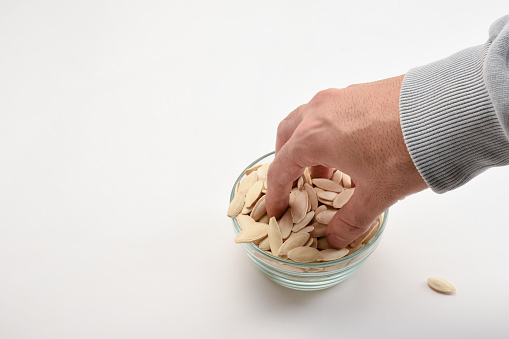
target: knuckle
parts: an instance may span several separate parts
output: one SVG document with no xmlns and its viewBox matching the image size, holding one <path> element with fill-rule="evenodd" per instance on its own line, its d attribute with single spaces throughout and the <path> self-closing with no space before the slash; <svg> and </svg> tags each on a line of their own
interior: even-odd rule
<svg viewBox="0 0 509 339">
<path fill-rule="evenodd" d="M 329 88 L 329 89 L 322 90 L 317 93 L 311 100 L 310 103 L 317 105 L 322 104 L 330 100 L 336 96 L 339 92 L 338 90 L 333 88 Z"/>
<path fill-rule="evenodd" d="M 283 135 L 285 132 L 287 128 L 288 118 L 284 118 L 278 125 L 277 130 L 277 135 Z"/>
<path fill-rule="evenodd" d="M 284 130 L 289 127 L 291 121 L 291 117 L 290 115 L 281 120 L 280 123 L 278 125 L 278 131 L 283 130 Z"/>
<path fill-rule="evenodd" d="M 283 119 L 278 125 L 277 130 L 277 138 L 287 141 L 292 135 L 293 133 L 290 122 L 288 118 Z"/>
<path fill-rule="evenodd" d="M 291 136 L 294 128 L 295 128 L 295 122 L 293 123 L 291 122 L 298 118 L 299 115 L 301 115 L 306 105 L 302 105 L 298 107 L 293 111 L 278 124 L 277 131 L 277 135 L 282 137 L 286 137 L 287 138 Z"/>
<path fill-rule="evenodd" d="M 359 87 L 361 85 L 359 84 L 352 84 L 346 87 L 348 89 L 354 89 Z"/>
</svg>

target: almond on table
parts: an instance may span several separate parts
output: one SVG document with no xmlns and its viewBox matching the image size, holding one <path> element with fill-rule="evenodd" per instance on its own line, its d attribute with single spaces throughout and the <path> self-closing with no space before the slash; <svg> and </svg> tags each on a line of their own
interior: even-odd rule
<svg viewBox="0 0 509 339">
<path fill-rule="evenodd" d="M 444 279 L 439 277 L 430 277 L 426 280 L 430 288 L 437 292 L 444 294 L 454 294 L 456 291 L 456 289 L 451 283 Z"/>
</svg>

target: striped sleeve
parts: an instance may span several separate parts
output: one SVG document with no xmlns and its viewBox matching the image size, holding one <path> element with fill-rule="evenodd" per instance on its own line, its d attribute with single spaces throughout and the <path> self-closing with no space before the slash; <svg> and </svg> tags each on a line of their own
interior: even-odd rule
<svg viewBox="0 0 509 339">
<path fill-rule="evenodd" d="M 485 44 L 463 50 L 449 57 L 427 65 L 411 69 L 404 78 L 400 95 L 400 117 L 403 134 L 407 147 L 417 169 L 430 188 L 437 193 L 443 193 L 461 186 L 483 171 L 494 166 L 503 166 L 509 164 L 509 16 L 496 20 L 490 30 L 490 37 Z"/>
</svg>

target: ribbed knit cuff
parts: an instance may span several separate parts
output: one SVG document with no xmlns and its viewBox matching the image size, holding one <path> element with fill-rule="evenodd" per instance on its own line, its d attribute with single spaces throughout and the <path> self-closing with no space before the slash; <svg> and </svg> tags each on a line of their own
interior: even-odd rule
<svg viewBox="0 0 509 339">
<path fill-rule="evenodd" d="M 483 45 L 464 50 L 447 58 L 424 66 L 412 69 L 405 75 L 400 94 L 400 117 L 403 134 L 407 147 L 417 169 L 430 188 L 437 193 L 443 193 L 461 186 L 489 167 L 509 164 L 509 142 L 498 119 L 487 91 L 483 78 L 483 63 L 488 46 Z"/>
</svg>

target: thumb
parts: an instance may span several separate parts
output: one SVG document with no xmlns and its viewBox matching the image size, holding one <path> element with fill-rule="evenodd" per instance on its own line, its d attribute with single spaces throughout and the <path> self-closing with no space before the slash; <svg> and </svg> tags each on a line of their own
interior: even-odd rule
<svg viewBox="0 0 509 339">
<path fill-rule="evenodd" d="M 326 232 L 328 242 L 332 247 L 340 249 L 346 247 L 354 240 L 366 232 L 372 223 L 380 214 L 384 212 L 389 205 L 381 203 L 373 198 L 374 194 L 371 190 L 367 190 L 362 187 L 356 187 L 354 193 L 348 202 L 340 209 L 336 213 L 329 223 Z"/>
</svg>

